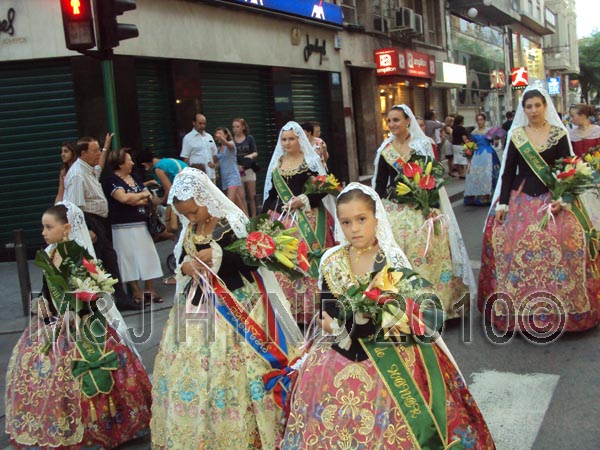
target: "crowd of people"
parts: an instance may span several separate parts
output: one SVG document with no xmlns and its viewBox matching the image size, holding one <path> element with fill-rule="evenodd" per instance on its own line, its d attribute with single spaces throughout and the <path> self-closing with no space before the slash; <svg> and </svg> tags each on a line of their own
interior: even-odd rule
<svg viewBox="0 0 600 450">
<path fill-rule="evenodd" d="M 576 131 L 566 129 L 545 90 L 527 88 L 514 115 L 507 115 L 508 135 L 487 127 L 485 114 L 478 114 L 475 130 L 467 132 L 462 116 L 447 117 L 442 124 L 431 111 L 421 119 L 406 105 L 394 105 L 386 114 L 390 134 L 376 151 L 372 187 L 353 182 L 333 190 L 318 190 L 326 183 L 337 184 L 326 163 L 334 154 L 320 137 L 320 124 L 289 122 L 282 127 L 265 176 L 262 207 L 255 204 L 258 147 L 244 118 L 234 118 L 231 130 L 217 127 L 214 137 L 206 132 L 206 116 L 196 113 L 178 159 L 157 157 L 148 149 L 133 155 L 126 149 L 109 150 L 112 136 L 107 134 L 102 151 L 97 140 L 87 137 L 63 146 L 58 201 L 42 215 L 43 236 L 49 246 L 38 255 L 44 275 L 44 294 L 37 307 L 37 319 L 15 345 L 7 373 L 6 422 L 12 444 L 17 448 L 109 448 L 151 432 L 153 448 L 252 449 L 361 448 L 403 449 L 446 448 L 495 449 L 491 433 L 434 321 L 430 322 L 431 303 L 418 303 L 423 296 L 432 296 L 434 316 L 442 321 L 457 317 L 475 297 L 481 314 L 499 330 L 535 332 L 587 330 L 599 323 L 600 276 L 597 268 L 594 214 L 585 214 L 599 199 L 587 196 L 570 203 L 555 199 L 539 171 L 557 160 L 583 154 L 599 142 L 585 104 L 571 109 Z M 143 308 L 146 302 L 162 302 L 151 281 L 162 276 L 160 262 L 145 220 L 149 209 L 168 205 L 177 224 L 173 306 L 163 332 L 151 382 L 126 332 L 118 309 Z M 258 212 L 307 246 L 306 266 L 299 278 L 273 266 L 253 265 L 230 245 L 248 237 L 249 222 Z M 481 269 L 477 285 L 456 217 L 443 185 L 436 186 L 441 165 L 435 161 L 447 157 L 449 175 L 465 178 L 465 204 L 491 206 L 484 229 Z M 85 296 L 85 287 L 68 294 L 59 275 L 85 267 L 91 280 L 108 280 L 88 265 L 97 258 L 114 280 L 115 308 L 102 308 Z M 165 192 L 161 199 L 132 171 L 135 161 L 143 165 Z M 274 252 L 275 240 L 265 237 L 257 245 Z M 552 225 L 539 227 L 539 218 L 550 214 Z M 477 145 L 470 156 L 463 150 L 470 141 Z M 100 172 L 106 163 L 112 173 L 100 179 Z M 496 147 L 505 142 L 501 163 Z M 424 201 L 418 192 L 435 192 Z M 123 289 L 127 282 L 132 298 Z"/>
</svg>

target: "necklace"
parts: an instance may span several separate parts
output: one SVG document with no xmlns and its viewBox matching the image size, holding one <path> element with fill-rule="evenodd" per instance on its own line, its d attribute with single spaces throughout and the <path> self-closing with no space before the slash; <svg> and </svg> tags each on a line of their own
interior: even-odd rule
<svg viewBox="0 0 600 450">
<path fill-rule="evenodd" d="M 532 130 L 538 132 L 542 130 L 545 126 L 547 122 L 545 119 L 543 123 L 540 127 L 534 127 L 530 124 L 528 124 L 528 127 Z"/>
<path fill-rule="evenodd" d="M 358 263 L 360 260 L 363 254 L 364 254 L 371 250 L 378 244 L 377 240 L 375 240 L 375 242 L 366 248 L 360 249 L 351 245 L 350 246 L 350 247 L 355 253 L 354 263 Z"/>
</svg>

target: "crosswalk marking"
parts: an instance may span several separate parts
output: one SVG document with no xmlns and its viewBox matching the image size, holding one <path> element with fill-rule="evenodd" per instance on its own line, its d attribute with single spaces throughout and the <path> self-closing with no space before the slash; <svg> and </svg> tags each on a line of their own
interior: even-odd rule
<svg viewBox="0 0 600 450">
<path fill-rule="evenodd" d="M 474 372 L 469 388 L 479 407 L 485 419 L 496 444 L 497 450 L 530 450 L 533 446 L 544 417 L 559 379 L 558 375 L 538 373 L 530 374 L 522 374 L 492 371 Z"/>
</svg>

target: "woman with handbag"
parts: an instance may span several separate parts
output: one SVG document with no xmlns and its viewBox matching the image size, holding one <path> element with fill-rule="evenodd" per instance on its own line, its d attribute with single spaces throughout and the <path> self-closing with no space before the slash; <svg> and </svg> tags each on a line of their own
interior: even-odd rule
<svg viewBox="0 0 600 450">
<path fill-rule="evenodd" d="M 107 161 L 113 173 L 104 180 L 103 187 L 109 203 L 109 216 L 112 226 L 113 245 L 117 254 L 119 267 L 122 279 L 120 282 L 128 282 L 134 299 L 138 303 L 144 301 L 144 293 L 149 293 L 150 299 L 156 303 L 162 303 L 163 299 L 154 290 L 152 279 L 163 276 L 159 257 L 151 235 L 148 229 L 148 202 L 153 200 L 152 195 L 137 176 L 131 172 L 134 164 L 127 148 L 111 151 Z M 145 280 L 143 292 L 136 281 Z"/>
</svg>

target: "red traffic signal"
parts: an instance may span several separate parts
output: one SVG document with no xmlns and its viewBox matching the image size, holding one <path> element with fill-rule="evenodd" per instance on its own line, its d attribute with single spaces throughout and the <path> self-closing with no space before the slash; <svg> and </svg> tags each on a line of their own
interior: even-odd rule
<svg viewBox="0 0 600 450">
<path fill-rule="evenodd" d="M 136 26 L 132 24 L 121 24 L 117 22 L 117 16 L 122 15 L 124 12 L 136 9 L 136 0 L 96 0 L 96 5 L 99 42 L 99 48 L 104 50 L 113 48 L 118 46 L 121 40 L 133 38 L 139 36 L 139 32 Z"/>
<path fill-rule="evenodd" d="M 92 49 L 95 45 L 95 40 L 93 18 L 91 4 L 91 0 L 60 0 L 66 44 L 67 49 L 78 51 Z"/>
</svg>

